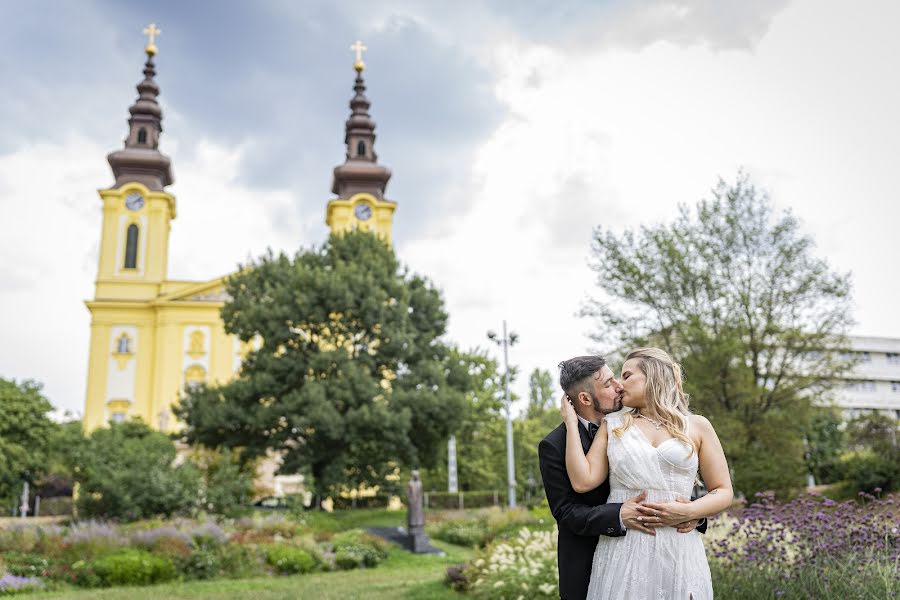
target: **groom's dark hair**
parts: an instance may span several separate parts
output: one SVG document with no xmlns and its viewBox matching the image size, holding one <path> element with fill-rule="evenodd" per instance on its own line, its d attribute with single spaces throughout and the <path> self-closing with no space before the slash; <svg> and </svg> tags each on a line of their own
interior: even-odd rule
<svg viewBox="0 0 900 600">
<path fill-rule="evenodd" d="M 559 379 L 561 388 L 572 400 L 581 391 L 590 392 L 590 378 L 607 364 L 604 357 L 597 355 L 575 357 L 559 363 L 560 375 Z"/>
</svg>

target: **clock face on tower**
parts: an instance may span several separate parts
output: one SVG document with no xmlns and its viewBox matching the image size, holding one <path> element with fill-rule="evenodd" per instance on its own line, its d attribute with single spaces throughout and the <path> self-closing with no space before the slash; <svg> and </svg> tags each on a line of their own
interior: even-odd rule
<svg viewBox="0 0 900 600">
<path fill-rule="evenodd" d="M 125 204 L 128 209 L 134 211 L 140 210 L 144 205 L 144 198 L 140 193 L 134 192 L 128 195 L 125 200 Z"/>
<path fill-rule="evenodd" d="M 360 203 L 355 206 L 354 213 L 357 219 L 364 221 L 368 220 L 372 215 L 372 209 L 370 205 L 366 203 Z"/>
</svg>

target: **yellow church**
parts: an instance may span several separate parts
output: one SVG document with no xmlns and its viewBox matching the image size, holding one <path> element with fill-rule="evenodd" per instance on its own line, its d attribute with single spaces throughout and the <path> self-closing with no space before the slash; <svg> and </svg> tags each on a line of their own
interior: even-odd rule
<svg viewBox="0 0 900 600">
<path fill-rule="evenodd" d="M 98 190 L 102 205 L 101 241 L 94 298 L 85 302 L 91 316 L 91 328 L 84 426 L 89 432 L 112 421 L 120 422 L 137 416 L 156 429 L 169 432 L 179 429 L 173 411 L 185 389 L 202 382 L 222 383 L 236 376 L 248 347 L 226 331 L 219 313 L 227 298 L 224 277 L 206 281 L 184 281 L 167 279 L 169 233 L 176 214 L 176 198 L 165 189 L 174 182 L 170 158 L 159 151 L 162 117 L 154 60 L 157 50 L 153 38 L 161 32 L 153 24 L 144 31 L 150 38 L 145 50 L 144 78 L 137 86 L 138 98 L 129 109 L 128 132 L 123 148 L 107 155 L 115 181 L 111 187 Z M 383 196 L 392 172 L 378 163 L 374 149 L 375 125 L 369 114 L 370 103 L 365 93 L 361 42 L 350 48 L 356 52 L 354 94 L 350 102 L 351 114 L 345 125 L 346 161 L 333 170 L 332 199 L 327 202 L 325 221 L 332 233 L 356 229 L 374 232 L 390 243 L 392 219 L 396 204 Z"/>
</svg>

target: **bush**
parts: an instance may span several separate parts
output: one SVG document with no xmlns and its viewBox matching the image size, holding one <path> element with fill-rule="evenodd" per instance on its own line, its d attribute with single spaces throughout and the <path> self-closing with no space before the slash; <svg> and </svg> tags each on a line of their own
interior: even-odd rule
<svg viewBox="0 0 900 600">
<path fill-rule="evenodd" d="M 6 552 L 3 556 L 3 562 L 10 574 L 21 577 L 47 577 L 50 567 L 50 563 L 47 558 L 38 554 L 25 553 L 21 552 Z"/>
<path fill-rule="evenodd" d="M 458 520 L 450 520 L 440 524 L 431 534 L 434 538 L 460 546 L 477 547 L 485 545 L 491 537 L 484 524 L 481 520 L 467 519 L 462 519 Z"/>
<path fill-rule="evenodd" d="M 340 569 L 345 570 L 363 567 L 374 567 L 387 558 L 389 547 L 385 541 L 360 530 L 348 530 L 334 536 L 330 542 L 335 556 L 335 565 Z"/>
<path fill-rule="evenodd" d="M 879 453 L 870 451 L 863 451 L 846 456 L 842 463 L 844 477 L 846 481 L 845 485 L 850 488 L 851 492 L 861 492 L 874 493 L 876 489 L 890 491 L 900 489 L 900 452 Z"/>
<path fill-rule="evenodd" d="M 91 559 L 113 551 L 125 545 L 126 540 L 122 537 L 117 528 L 108 523 L 91 520 L 73 524 L 64 537 L 65 551 L 67 555 L 81 559 Z"/>
<path fill-rule="evenodd" d="M 5 573 L 0 576 L 0 596 L 7 595 L 12 595 L 20 593 L 25 593 L 38 590 L 43 587 L 43 583 L 39 580 L 35 578 L 17 576 L 10 573 Z"/>
<path fill-rule="evenodd" d="M 275 545 L 268 548 L 266 552 L 266 559 L 267 563 L 274 567 L 279 574 L 290 574 L 307 573 L 313 570 L 317 566 L 317 561 L 310 553 L 303 549 L 285 545 Z"/>
<path fill-rule="evenodd" d="M 120 424 L 111 423 L 109 427 L 95 430 L 87 440 L 78 457 L 80 468 L 80 490 L 78 500 L 78 511 L 88 517 L 101 515 L 105 518 L 134 520 L 162 515 L 185 514 L 195 507 L 200 477 L 197 468 L 189 462 L 173 468 L 176 452 L 173 442 L 165 434 L 154 431 L 138 420 Z"/>
<path fill-rule="evenodd" d="M 528 598 L 558 598 L 557 541 L 557 530 L 533 532 L 525 527 L 512 539 L 495 542 L 479 553 L 476 559 L 465 567 L 462 580 L 457 586 L 468 590 L 472 597 L 479 600 L 488 600 L 523 597 Z"/>
<path fill-rule="evenodd" d="M 132 537 L 132 542 L 134 546 L 148 550 L 154 553 L 174 558 L 189 556 L 193 551 L 192 537 L 170 525 L 148 530 L 136 532 Z"/>
<path fill-rule="evenodd" d="M 129 549 L 102 557 L 93 562 L 91 566 L 98 585 L 105 586 L 148 585 L 173 580 L 176 576 L 176 571 L 172 560 L 165 557 L 157 556 L 145 551 L 133 549 Z"/>
<path fill-rule="evenodd" d="M 191 459 L 201 473 L 201 509 L 218 514 L 233 517 L 246 513 L 249 509 L 246 505 L 253 492 L 253 474 L 239 465 L 237 454 L 227 450 L 221 451 L 196 449 Z"/>
</svg>

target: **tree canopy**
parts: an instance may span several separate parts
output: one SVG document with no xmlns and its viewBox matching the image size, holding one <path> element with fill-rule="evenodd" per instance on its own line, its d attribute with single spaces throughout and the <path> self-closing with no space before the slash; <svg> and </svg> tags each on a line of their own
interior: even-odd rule
<svg viewBox="0 0 900 600">
<path fill-rule="evenodd" d="M 710 199 L 701 201 L 692 209 L 682 205 L 675 220 L 617 234 L 607 227 L 595 228 L 591 262 L 604 297 L 591 301 L 584 312 L 599 319 L 593 338 L 609 348 L 624 349 L 643 344 L 662 347 L 683 363 L 694 408 L 714 422 L 733 466 L 738 488 L 748 492 L 801 484 L 804 467 L 802 437 L 810 415 L 810 403 L 825 400 L 837 376 L 850 367 L 845 336 L 850 324 L 850 276 L 832 271 L 826 261 L 815 256 L 813 239 L 801 232 L 798 220 L 789 212 L 776 214 L 766 195 L 741 172 L 734 183 L 719 182 Z"/>
<path fill-rule="evenodd" d="M 442 341 L 448 319 L 440 293 L 424 278 L 402 268 L 388 245 L 372 234 L 354 232 L 330 237 L 323 247 L 300 251 L 294 256 L 268 254 L 248 265 L 226 283 L 230 298 L 222 312 L 225 328 L 251 347 L 235 380 L 220 386 L 196 388 L 185 396 L 178 414 L 185 421 L 187 439 L 209 446 L 239 448 L 245 461 L 273 449 L 284 457 L 282 471 L 311 474 L 316 491 L 321 494 L 362 486 L 395 487 L 397 469 L 434 465 L 462 412 L 464 393 L 454 382 L 451 350 Z"/>
<path fill-rule="evenodd" d="M 23 481 L 32 484 L 45 473 L 50 443 L 58 427 L 48 416 L 53 407 L 41 391 L 42 387 L 39 383 L 28 380 L 20 382 L 0 377 L 0 498 L 8 498 L 20 494 Z"/>
</svg>

